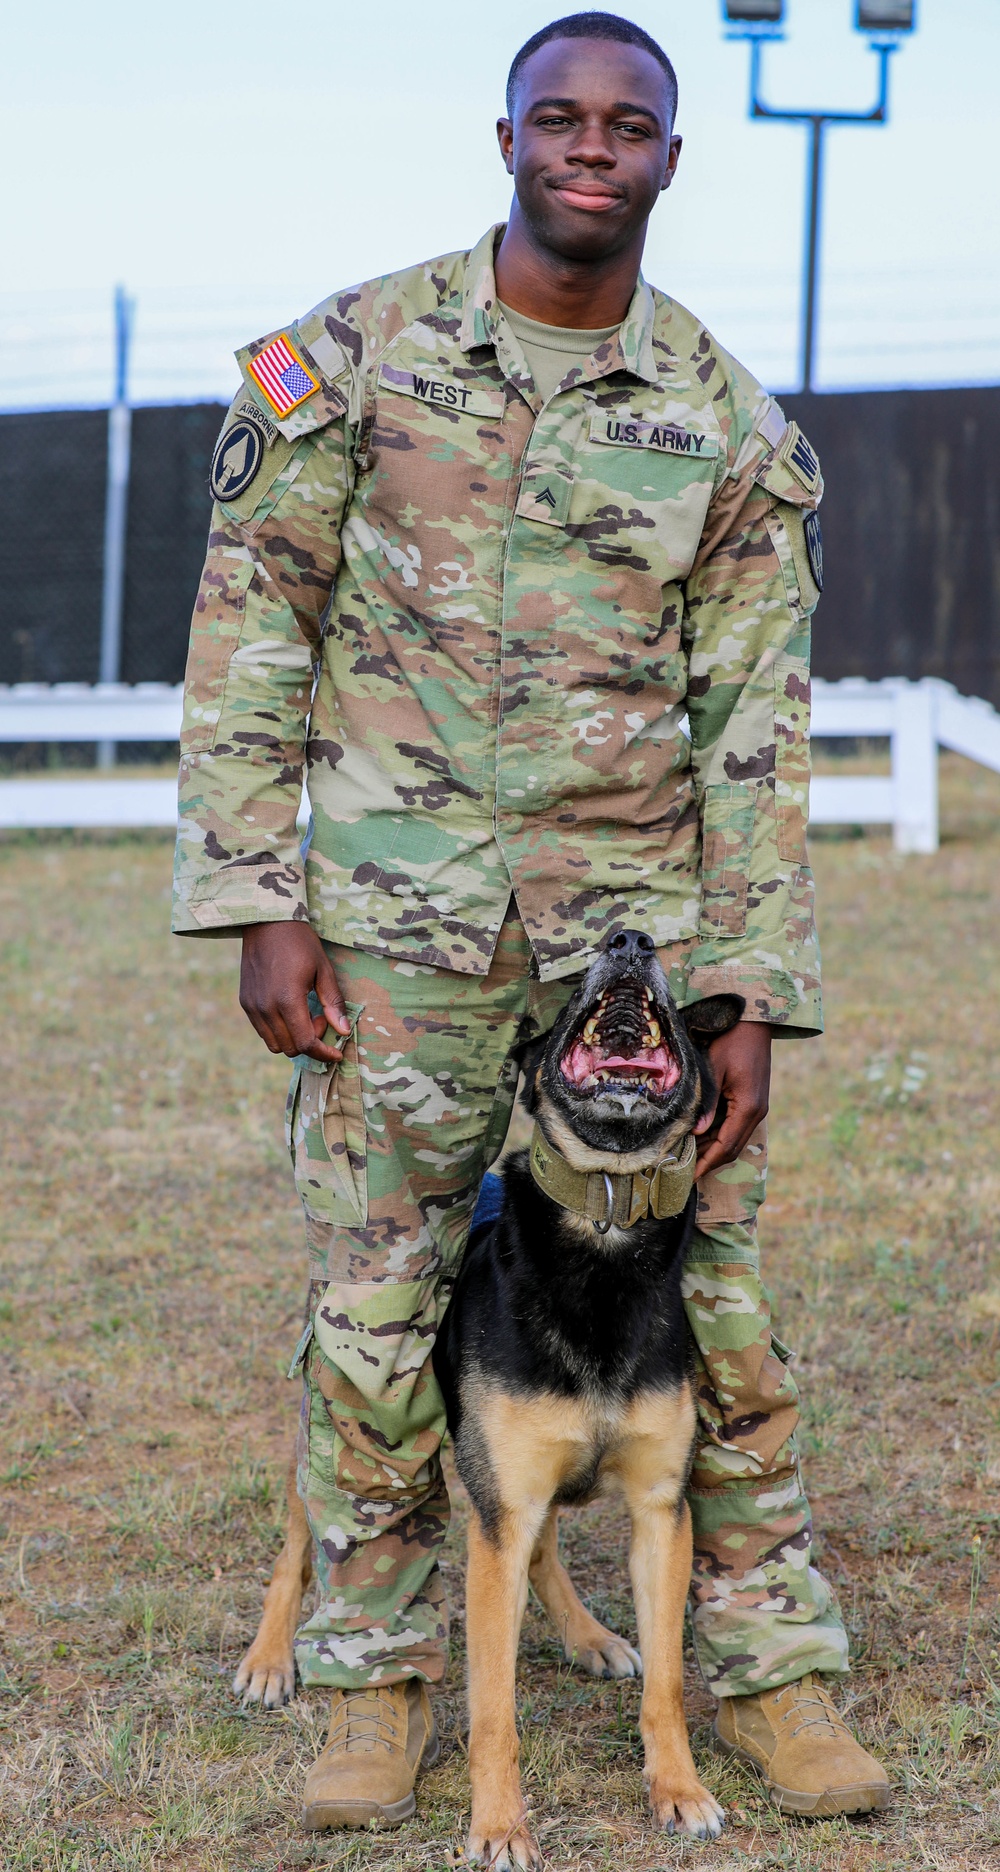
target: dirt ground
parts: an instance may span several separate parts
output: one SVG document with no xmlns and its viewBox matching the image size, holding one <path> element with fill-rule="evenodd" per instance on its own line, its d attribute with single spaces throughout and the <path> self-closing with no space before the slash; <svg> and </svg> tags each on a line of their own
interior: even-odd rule
<svg viewBox="0 0 1000 1872">
<path fill-rule="evenodd" d="M 297 1821 L 301 1776 L 323 1733 L 323 1700 L 301 1696 L 282 1714 L 242 1710 L 229 1691 L 279 1540 L 283 1465 L 297 1398 L 284 1377 L 304 1298 L 300 1224 L 280 1134 L 286 1067 L 265 1054 L 236 1005 L 237 944 L 168 937 L 170 847 L 161 837 L 50 836 L 0 843 L 0 960 L 3 988 L 3 1147 L 0 1159 L 0 1400 L 4 1423 L 0 1478 L 0 1864 L 8 1872 L 231 1872 L 309 1866 L 435 1872 L 455 1863 L 467 1812 L 460 1618 L 454 1664 L 439 1706 L 445 1754 L 422 1786 L 420 1818 L 395 1835 L 305 1837 Z M 729 1811 L 724 1839 L 705 1848 L 656 1836 L 642 1811 L 637 1687 L 577 1679 L 534 1607 L 521 1645 L 520 1696 L 527 1796 L 552 1867 L 648 1872 L 696 1862 L 704 1871 L 896 1872 L 896 1868 L 1000 1868 L 1000 1438 L 1000 1262 L 996 1112 L 1000 780 L 951 756 L 942 762 L 944 841 L 936 857 L 898 859 L 883 836 L 815 838 L 827 983 L 828 1037 L 778 1046 L 765 1255 L 781 1335 L 795 1345 L 805 1398 L 804 1454 L 824 1565 L 840 1593 L 856 1660 L 846 1702 L 893 1778 L 892 1811 L 863 1822 L 783 1822 L 753 1779 L 709 1753 L 710 1699 L 690 1675 L 689 1713 L 699 1767 Z M 632 1636 L 621 1517 L 605 1506 L 564 1518 L 564 1545 L 585 1598 Z M 446 1559 L 456 1607 L 461 1600 L 461 1508 Z"/>
</svg>

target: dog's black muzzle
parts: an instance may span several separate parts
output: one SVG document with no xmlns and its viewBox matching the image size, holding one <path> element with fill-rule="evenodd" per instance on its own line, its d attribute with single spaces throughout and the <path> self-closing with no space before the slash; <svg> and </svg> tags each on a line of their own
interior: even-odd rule
<svg viewBox="0 0 1000 1872">
<path fill-rule="evenodd" d="M 635 1151 L 695 1106 L 701 1089 L 696 1052 L 677 1009 L 650 937 L 642 931 L 624 930 L 611 937 L 579 987 L 550 1036 L 542 1067 L 542 1085 L 581 1139 L 601 1151 Z"/>
</svg>

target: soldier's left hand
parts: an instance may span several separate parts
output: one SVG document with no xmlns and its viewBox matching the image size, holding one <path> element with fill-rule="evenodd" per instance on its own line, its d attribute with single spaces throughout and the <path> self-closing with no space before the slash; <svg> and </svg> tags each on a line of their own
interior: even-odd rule
<svg viewBox="0 0 1000 1872">
<path fill-rule="evenodd" d="M 717 1100 L 695 1127 L 698 1157 L 695 1179 L 735 1161 L 768 1110 L 772 1034 L 769 1025 L 759 1022 L 742 1021 L 709 1044 L 708 1052 L 717 1088 Z"/>
</svg>

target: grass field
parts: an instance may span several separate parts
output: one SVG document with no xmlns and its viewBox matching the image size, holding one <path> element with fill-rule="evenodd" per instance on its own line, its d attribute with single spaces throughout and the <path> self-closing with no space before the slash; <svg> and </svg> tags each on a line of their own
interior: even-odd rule
<svg viewBox="0 0 1000 1872">
<path fill-rule="evenodd" d="M 0 1701 L 0 1863 L 6 1872 L 224 1872 L 309 1865 L 405 1872 L 454 1865 L 467 1810 L 461 1646 L 439 1706 L 445 1756 L 423 1784 L 420 1818 L 396 1835 L 304 1837 L 297 1825 L 300 1780 L 323 1731 L 323 1701 L 302 1696 L 280 1715 L 241 1711 L 228 1690 L 280 1538 L 282 1467 L 297 1398 L 282 1376 L 298 1332 L 304 1276 L 298 1215 L 279 1131 L 286 1068 L 263 1051 L 236 1005 L 237 945 L 167 936 L 170 846 L 156 835 L 84 840 L 61 836 L 0 843 L 0 951 L 4 1005 L 0 1324 L 0 1610 L 5 1648 Z M 896 859 L 884 837 L 816 837 L 829 1030 L 824 1041 L 779 1046 L 764 1254 L 783 1336 L 797 1347 L 806 1403 L 804 1453 L 824 1564 L 840 1593 L 857 1661 L 848 1701 L 894 1780 L 892 1812 L 865 1822 L 784 1823 L 753 1780 L 709 1754 L 710 1699 L 690 1676 L 689 1712 L 699 1766 L 730 1812 L 724 1840 L 702 1848 L 655 1836 L 642 1811 L 636 1687 L 576 1679 L 534 1607 L 526 1620 L 520 1676 L 526 1788 L 544 1848 L 556 1868 L 793 1868 L 808 1872 L 1000 1867 L 1000 1267 L 997 1109 L 1000 780 L 950 756 L 942 762 L 944 844 L 936 857 Z M 621 1518 L 602 1506 L 564 1519 L 570 1566 L 593 1609 L 632 1634 Z M 461 1605 L 461 1514 L 446 1557 L 456 1605 Z"/>
</svg>

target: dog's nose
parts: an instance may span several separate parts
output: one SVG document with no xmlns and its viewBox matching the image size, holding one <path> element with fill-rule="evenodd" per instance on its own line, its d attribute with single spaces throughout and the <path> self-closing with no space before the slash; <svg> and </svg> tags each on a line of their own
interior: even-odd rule
<svg viewBox="0 0 1000 1872">
<path fill-rule="evenodd" d="M 628 929 L 617 933 L 607 942 L 607 950 L 624 959 L 654 954 L 655 946 L 650 936 L 642 931 Z"/>
</svg>

